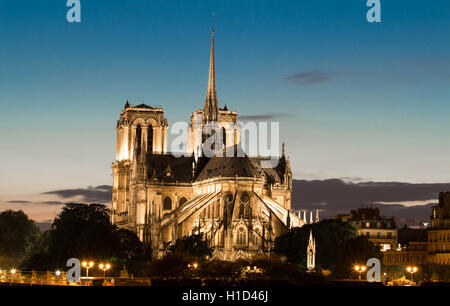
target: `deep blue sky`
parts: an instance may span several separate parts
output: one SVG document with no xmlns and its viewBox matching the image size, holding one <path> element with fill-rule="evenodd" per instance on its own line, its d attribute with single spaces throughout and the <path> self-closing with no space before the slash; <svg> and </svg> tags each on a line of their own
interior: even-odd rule
<svg viewBox="0 0 450 306">
<path fill-rule="evenodd" d="M 127 98 L 134 104 L 162 105 L 170 124 L 176 121 L 188 120 L 190 113 L 203 105 L 207 82 L 212 11 L 216 13 L 216 71 L 219 103 L 235 110 L 242 116 L 272 114 L 281 124 L 282 140 L 286 142 L 296 178 L 321 179 L 336 177 L 379 181 L 448 182 L 450 170 L 450 0 L 382 1 L 382 23 L 372 24 L 366 22 L 366 0 L 332 1 L 136 1 L 82 0 L 82 23 L 72 24 L 66 22 L 66 0 L 27 1 L 0 0 L 0 200 L 32 196 L 50 190 L 112 184 L 111 163 L 114 159 L 115 141 L 115 123 Z M 308 76 L 320 78 L 318 82 L 304 83 Z"/>
</svg>

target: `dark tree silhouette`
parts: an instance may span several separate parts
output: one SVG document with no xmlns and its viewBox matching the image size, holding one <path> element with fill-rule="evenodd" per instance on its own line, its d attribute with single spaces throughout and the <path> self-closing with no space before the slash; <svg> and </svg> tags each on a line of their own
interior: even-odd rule
<svg viewBox="0 0 450 306">
<path fill-rule="evenodd" d="M 124 261 L 141 256 L 142 252 L 142 246 L 137 236 L 133 233 L 124 229 L 120 229 L 112 225 L 109 218 L 110 214 L 109 210 L 103 204 L 88 204 L 70 203 L 65 205 L 61 212 L 55 220 L 50 230 L 39 239 L 33 247 L 28 258 L 23 264 L 23 268 L 30 269 L 52 269 L 65 267 L 67 260 L 74 257 L 81 260 L 86 259 L 92 259 L 98 261 L 106 260 L 115 262 Z"/>
<path fill-rule="evenodd" d="M 212 249 L 208 247 L 207 242 L 203 240 L 203 234 L 196 235 L 186 236 L 182 238 L 176 240 L 176 244 L 168 248 L 173 253 L 179 255 L 185 255 L 201 259 L 212 255 Z"/>
<path fill-rule="evenodd" d="M 32 242 L 38 237 L 39 230 L 32 220 L 28 219 L 27 215 L 22 211 L 7 210 L 0 213 L 0 266 L 5 267 L 9 267 L 16 266 L 26 255 L 27 250 Z"/>
<path fill-rule="evenodd" d="M 311 228 L 316 242 L 316 266 L 318 270 L 323 269 L 333 269 L 336 261 L 336 251 L 343 242 L 351 238 L 355 238 L 358 234 L 356 226 L 353 222 L 341 222 L 337 220 L 325 220 L 317 223 L 309 224 L 299 228 L 294 228 L 285 234 L 280 236 L 275 239 L 275 243 L 274 252 L 285 256 L 289 262 L 298 264 L 306 269 L 306 251 Z"/>
<path fill-rule="evenodd" d="M 358 237 L 346 240 L 341 244 L 337 250 L 336 255 L 336 262 L 335 267 L 333 273 L 334 277 L 339 278 L 352 278 L 356 277 L 354 269 L 354 265 L 365 265 L 368 259 L 372 258 L 376 258 L 382 260 L 382 253 L 376 245 L 369 241 L 367 237 L 363 236 L 358 236 Z"/>
</svg>

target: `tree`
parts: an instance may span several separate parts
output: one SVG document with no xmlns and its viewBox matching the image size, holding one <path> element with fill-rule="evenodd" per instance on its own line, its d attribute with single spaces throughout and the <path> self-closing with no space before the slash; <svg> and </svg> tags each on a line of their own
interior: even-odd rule
<svg viewBox="0 0 450 306">
<path fill-rule="evenodd" d="M 117 227 L 111 224 L 109 218 L 110 212 L 103 204 L 89 204 L 69 203 L 64 206 L 61 212 L 54 221 L 52 229 L 47 232 L 33 246 L 28 258 L 23 265 L 24 268 L 33 269 L 53 269 L 65 267 L 67 260 L 74 257 L 81 260 L 86 259 L 105 260 L 118 262 L 125 261 L 138 257 L 142 254 L 142 245 L 135 233 Z"/>
<path fill-rule="evenodd" d="M 26 252 L 30 245 L 37 237 L 39 233 L 39 230 L 33 221 L 29 219 L 23 211 L 6 210 L 0 213 L 0 265 L 4 267 L 10 267 L 18 265 L 21 260 L 26 256 Z"/>
<path fill-rule="evenodd" d="M 128 230 L 119 228 L 115 228 L 114 234 L 116 239 L 118 240 L 118 247 L 116 251 L 120 258 L 135 259 L 140 258 L 143 254 L 143 246 L 139 239 L 135 233 Z"/>
<path fill-rule="evenodd" d="M 201 259 L 212 255 L 212 249 L 208 247 L 207 242 L 203 240 L 203 234 L 199 234 L 195 235 L 187 236 L 176 240 L 176 244 L 168 248 L 173 253 L 179 255 L 185 255 Z"/>
<path fill-rule="evenodd" d="M 275 239 L 275 243 L 274 252 L 284 255 L 290 263 L 294 263 L 306 268 L 306 250 L 311 229 L 316 242 L 316 266 L 317 270 L 325 269 L 334 270 L 336 251 L 343 242 L 349 239 L 357 237 L 358 233 L 356 226 L 353 222 L 343 222 L 336 220 L 324 220 L 320 222 L 306 225 L 299 228 L 294 228 L 285 234 L 280 236 Z"/>
<path fill-rule="evenodd" d="M 349 239 L 340 244 L 336 251 L 336 256 L 335 267 L 334 271 L 333 276 L 337 278 L 351 278 L 355 275 L 355 271 L 353 270 L 355 265 L 365 265 L 368 259 L 373 258 L 377 258 L 381 260 L 382 254 L 378 246 L 369 241 L 367 237 L 363 236 L 358 236 L 358 237 Z"/>
<path fill-rule="evenodd" d="M 434 264 L 428 263 L 430 264 L 423 265 L 419 267 L 419 271 L 417 277 L 415 274 L 414 278 L 415 280 L 419 280 L 421 279 L 427 281 L 436 281 L 449 282 L 450 280 L 450 266 L 448 265 L 442 265 Z"/>
</svg>

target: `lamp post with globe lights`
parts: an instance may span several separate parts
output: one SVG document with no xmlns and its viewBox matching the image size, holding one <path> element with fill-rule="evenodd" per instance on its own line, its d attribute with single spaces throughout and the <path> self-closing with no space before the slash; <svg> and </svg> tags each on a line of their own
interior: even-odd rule
<svg viewBox="0 0 450 306">
<path fill-rule="evenodd" d="M 105 264 L 101 263 L 99 266 L 100 269 L 103 270 L 104 274 L 104 278 L 106 278 L 106 271 L 110 269 L 111 267 L 111 265 L 109 263 Z"/>
<path fill-rule="evenodd" d="M 361 266 L 357 265 L 354 267 L 355 271 L 359 273 L 359 280 L 361 280 L 361 275 L 366 269 L 367 268 L 363 265 Z"/>
<path fill-rule="evenodd" d="M 415 267 L 412 267 L 408 266 L 406 270 L 410 273 L 411 277 L 411 282 L 415 281 L 413 279 L 413 275 L 416 271 L 417 273 L 418 268 L 414 266 Z"/>
<path fill-rule="evenodd" d="M 89 276 L 89 269 L 93 267 L 94 266 L 94 262 L 92 261 L 91 261 L 88 263 L 87 261 L 84 261 L 83 260 L 82 265 L 86 270 L 86 278 L 90 277 Z"/>
</svg>

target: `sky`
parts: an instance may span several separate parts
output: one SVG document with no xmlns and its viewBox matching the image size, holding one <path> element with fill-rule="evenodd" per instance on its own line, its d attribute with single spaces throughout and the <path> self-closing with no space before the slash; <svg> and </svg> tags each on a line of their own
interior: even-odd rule
<svg viewBox="0 0 450 306">
<path fill-rule="evenodd" d="M 104 192 L 112 182 L 111 165 L 115 157 L 115 124 L 127 99 L 133 104 L 162 105 L 169 124 L 188 120 L 191 112 L 203 106 L 207 84 L 212 17 L 215 12 L 216 81 L 219 103 L 237 111 L 239 116 L 255 116 L 280 122 L 280 140 L 285 143 L 295 178 L 301 180 L 325 180 L 335 178 L 348 182 L 402 182 L 414 184 L 450 182 L 450 55 L 450 2 L 446 0 L 381 1 L 381 23 L 368 23 L 366 0 L 332 1 L 195 1 L 81 0 L 81 23 L 67 23 L 65 0 L 0 0 L 0 209 L 22 209 L 37 220 L 49 220 L 56 214 L 64 201 L 71 199 L 87 200 L 86 193 Z"/>
</svg>

